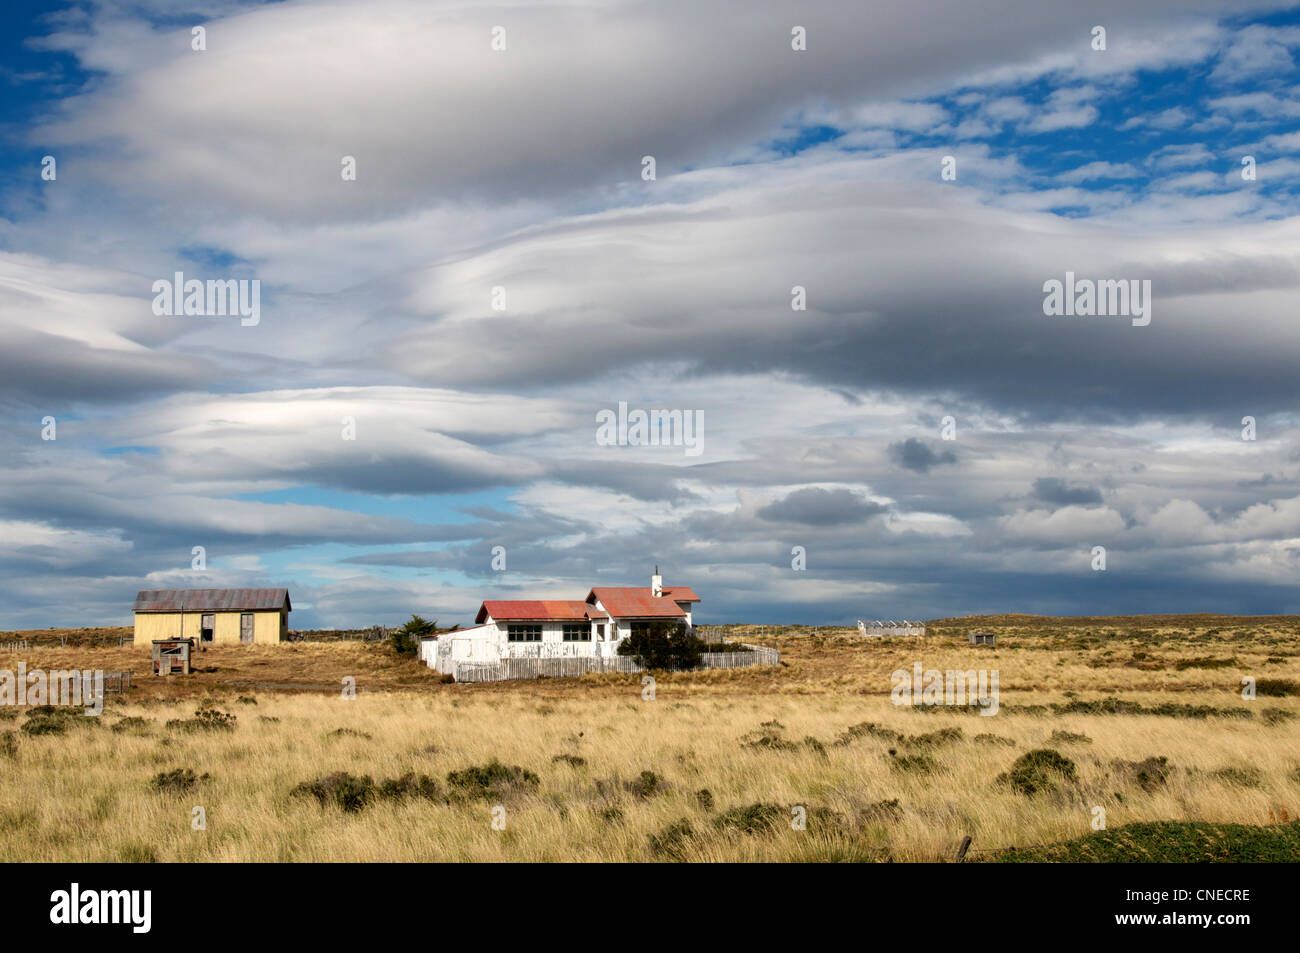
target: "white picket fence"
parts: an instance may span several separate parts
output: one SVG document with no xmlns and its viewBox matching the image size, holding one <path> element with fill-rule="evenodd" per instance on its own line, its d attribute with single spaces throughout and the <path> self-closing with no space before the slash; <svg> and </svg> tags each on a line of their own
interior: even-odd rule
<svg viewBox="0 0 1300 953">
<path fill-rule="evenodd" d="M 494 662 L 455 662 L 453 674 L 457 682 L 476 682 L 501 681 L 547 677 L 575 677 L 594 672 L 612 672 L 633 673 L 643 671 L 643 667 L 633 657 L 615 656 L 610 658 L 587 657 L 509 658 Z M 701 669 L 727 669 L 758 666 L 774 666 L 780 664 L 780 654 L 776 649 L 745 644 L 749 651 L 703 653 L 701 657 Z"/>
</svg>

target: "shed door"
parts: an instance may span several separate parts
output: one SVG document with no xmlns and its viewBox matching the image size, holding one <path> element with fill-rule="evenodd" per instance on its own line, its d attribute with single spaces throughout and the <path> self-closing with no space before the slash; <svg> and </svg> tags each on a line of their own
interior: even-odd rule
<svg viewBox="0 0 1300 953">
<path fill-rule="evenodd" d="M 254 640 L 254 613 L 242 613 L 240 621 L 240 637 L 241 643 L 251 644 Z"/>
</svg>

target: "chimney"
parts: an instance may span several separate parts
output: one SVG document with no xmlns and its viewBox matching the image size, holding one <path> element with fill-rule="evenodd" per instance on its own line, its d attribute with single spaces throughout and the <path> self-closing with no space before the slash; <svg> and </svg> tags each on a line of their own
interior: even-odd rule
<svg viewBox="0 0 1300 953">
<path fill-rule="evenodd" d="M 659 597 L 663 595 L 662 582 L 662 577 L 659 573 L 659 567 L 656 565 L 654 574 L 651 582 L 652 596 Z"/>
</svg>

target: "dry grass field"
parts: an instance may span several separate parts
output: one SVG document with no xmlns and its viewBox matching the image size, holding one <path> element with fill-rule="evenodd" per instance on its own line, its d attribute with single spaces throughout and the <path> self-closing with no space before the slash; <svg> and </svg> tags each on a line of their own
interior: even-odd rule
<svg viewBox="0 0 1300 953">
<path fill-rule="evenodd" d="M 734 627 L 734 636 L 779 647 L 781 667 L 657 675 L 654 700 L 646 700 L 638 674 L 457 686 L 382 644 L 341 642 L 217 648 L 201 654 L 194 676 L 148 677 L 148 653 L 95 633 L 0 656 L 0 667 L 134 669 L 138 686 L 95 718 L 0 707 L 0 859 L 7 861 L 385 861 L 389 860 L 584 861 L 952 860 L 964 835 L 974 838 L 969 859 L 1141 859 L 1143 851 L 1186 859 L 1299 859 L 1296 818 L 1300 808 L 1300 618 L 1192 616 L 1070 619 L 1003 616 L 933 622 L 928 639 L 861 641 L 844 629 Z M 890 673 L 920 661 L 928 669 L 996 669 L 1000 677 L 1000 709 L 994 717 L 944 707 L 908 708 L 892 704 Z M 1059 753 L 1046 774 L 1015 764 L 1039 748 Z M 965 632 L 976 627 L 997 633 L 996 646 L 969 646 Z M 1242 699 L 1241 677 L 1257 679 L 1258 698 Z M 342 681 L 356 678 L 357 698 L 342 698 Z M 1107 831 L 1093 832 L 1095 809 L 1104 808 Z M 194 808 L 204 808 L 206 830 L 192 829 Z M 1205 823 L 1141 828 L 1146 821 Z"/>
</svg>

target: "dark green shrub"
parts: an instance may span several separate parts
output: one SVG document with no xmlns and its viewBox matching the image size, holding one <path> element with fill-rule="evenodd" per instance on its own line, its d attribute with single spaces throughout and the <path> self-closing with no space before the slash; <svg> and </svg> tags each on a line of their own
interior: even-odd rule
<svg viewBox="0 0 1300 953">
<path fill-rule="evenodd" d="M 123 863 L 158 863 L 158 857 L 155 851 L 151 846 L 138 842 L 130 842 L 120 846 L 117 850 L 118 860 Z"/>
<path fill-rule="evenodd" d="M 210 779 L 210 775 L 206 773 L 201 776 L 196 776 L 192 769 L 186 768 L 178 768 L 171 771 L 161 772 L 155 775 L 149 785 L 155 790 L 164 793 L 183 793 L 190 790 L 199 783 Z"/>
<path fill-rule="evenodd" d="M 416 775 L 411 771 L 397 778 L 384 780 L 377 786 L 377 797 L 382 799 L 401 800 L 411 798 L 422 798 L 428 800 L 440 800 L 441 792 L 436 780 L 424 774 Z"/>
<path fill-rule="evenodd" d="M 758 802 L 732 808 L 713 819 L 713 826 L 718 830 L 731 829 L 747 834 L 770 833 L 775 831 L 791 816 L 789 812 L 779 805 Z"/>
<path fill-rule="evenodd" d="M 1166 785 L 1173 768 L 1166 756 L 1153 756 L 1140 761 L 1115 761 L 1113 766 L 1130 781 L 1148 793 Z"/>
<path fill-rule="evenodd" d="M 641 772 L 637 779 L 628 783 L 628 790 L 636 796 L 642 798 L 648 798 L 656 794 L 661 793 L 666 789 L 666 784 L 661 776 L 657 775 L 654 771 L 646 770 Z"/>
<path fill-rule="evenodd" d="M 375 798 L 375 784 L 370 776 L 354 776 L 346 772 L 336 772 L 298 785 L 290 792 L 294 796 L 312 796 L 323 806 L 334 804 L 344 811 L 351 813 L 358 812 Z"/>
<path fill-rule="evenodd" d="M 774 833 L 792 825 L 795 815 L 791 809 L 770 803 L 757 802 L 732 808 L 714 817 L 712 823 L 716 830 L 734 830 L 746 834 L 757 834 Z M 812 831 L 825 831 L 838 827 L 839 819 L 832 811 L 823 807 L 808 807 L 806 811 L 807 830 Z"/>
<path fill-rule="evenodd" d="M 932 732 L 915 736 L 907 740 L 907 744 L 923 747 L 935 747 L 952 743 L 961 740 L 963 733 L 959 727 L 949 727 Z"/>
<path fill-rule="evenodd" d="M 417 615 L 413 614 L 411 618 L 403 627 L 392 632 L 390 636 L 390 644 L 398 654 L 415 654 L 418 650 L 420 637 L 436 633 L 437 627 L 436 621 L 428 621 Z"/>
<path fill-rule="evenodd" d="M 552 761 L 556 763 L 564 763 L 576 768 L 585 766 L 586 762 L 584 758 L 574 755 L 565 753 L 554 756 Z"/>
<path fill-rule="evenodd" d="M 1231 786 L 1247 788 L 1258 788 L 1263 786 L 1263 774 L 1259 769 L 1252 767 L 1243 767 L 1229 766 L 1210 771 L 1210 776 Z"/>
<path fill-rule="evenodd" d="M 620 656 L 632 656 L 646 669 L 676 670 L 691 670 L 699 667 L 704 644 L 699 638 L 691 634 L 683 622 L 669 621 L 651 623 L 644 628 L 635 630 L 630 636 L 619 643 L 617 651 Z"/>
<path fill-rule="evenodd" d="M 1058 729 L 1052 733 L 1049 739 L 1049 743 L 1058 744 L 1091 744 L 1092 740 L 1088 735 L 1080 733 L 1075 733 Z"/>
<path fill-rule="evenodd" d="M 1230 667 L 1239 664 L 1237 658 L 1220 659 L 1208 657 L 1179 660 L 1175 665 L 1175 669 L 1181 671 L 1194 668 L 1201 669 L 1210 669 Z"/>
<path fill-rule="evenodd" d="M 1013 789 L 1026 796 L 1054 789 L 1062 782 L 1074 783 L 1077 779 L 1077 767 L 1073 761 L 1053 749 L 1044 748 L 1030 751 L 1019 757 L 1013 764 L 1009 773 L 1003 776 Z"/>
<path fill-rule="evenodd" d="M 712 811 L 714 806 L 714 798 L 712 793 L 708 788 L 697 790 L 695 795 L 698 806 L 705 811 Z"/>
<path fill-rule="evenodd" d="M 691 840 L 694 836 L 694 830 L 689 820 L 682 819 L 669 825 L 661 831 L 650 835 L 649 840 L 650 849 L 653 854 L 678 860 L 682 858 Z"/>
<path fill-rule="evenodd" d="M 67 719 L 48 717 L 30 718 L 23 723 L 20 730 L 29 735 L 53 735 L 64 734 L 68 729 Z"/>
<path fill-rule="evenodd" d="M 742 743 L 742 747 L 781 750 L 794 749 L 795 744 L 775 734 L 768 733 Z"/>
<path fill-rule="evenodd" d="M 499 798 L 511 793 L 535 791 L 541 781 L 536 774 L 518 766 L 507 766 L 494 758 L 488 765 L 472 766 L 459 771 L 448 772 L 447 781 L 454 794 L 466 799 L 484 799 Z"/>
<path fill-rule="evenodd" d="M 152 720 L 137 716 L 127 716 L 122 718 L 113 725 L 111 730 L 116 733 L 143 734 L 147 732 L 152 724 Z"/>
<path fill-rule="evenodd" d="M 15 733 L 11 731 L 6 731 L 0 734 L 0 756 L 11 758 L 16 758 L 18 749 L 17 737 Z"/>
<path fill-rule="evenodd" d="M 205 701 L 195 710 L 195 716 L 191 719 L 174 719 L 167 722 L 166 727 L 190 732 L 201 731 L 233 731 L 238 717 L 231 713 L 224 712 L 217 708 L 209 701 Z"/>
<path fill-rule="evenodd" d="M 1292 679 L 1280 679 L 1266 678 L 1256 680 L 1255 687 L 1257 696 L 1282 697 L 1300 695 L 1300 683 Z"/>
<path fill-rule="evenodd" d="M 895 770 L 907 773 L 930 774 L 938 767 L 932 758 L 923 754 L 901 756 L 891 755 L 891 767 Z"/>
<path fill-rule="evenodd" d="M 905 738 L 905 734 L 868 722 L 863 722 L 849 727 L 842 731 L 832 744 L 836 746 L 845 746 L 862 737 L 873 737 L 891 743 L 901 743 Z"/>
<path fill-rule="evenodd" d="M 828 755 L 826 745 L 817 738 L 810 736 L 806 736 L 803 740 L 801 744 L 815 753 L 824 757 Z"/>
<path fill-rule="evenodd" d="M 858 816 L 861 821 L 868 822 L 880 821 L 891 822 L 900 819 L 903 813 L 899 799 L 895 798 L 872 803 L 858 812 Z"/>
</svg>

